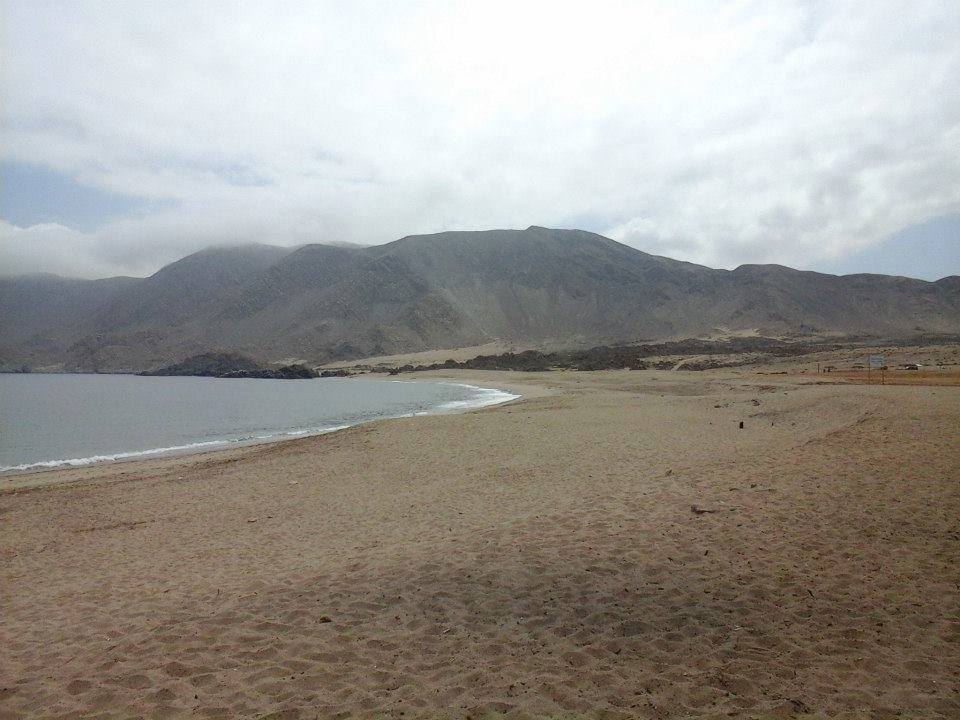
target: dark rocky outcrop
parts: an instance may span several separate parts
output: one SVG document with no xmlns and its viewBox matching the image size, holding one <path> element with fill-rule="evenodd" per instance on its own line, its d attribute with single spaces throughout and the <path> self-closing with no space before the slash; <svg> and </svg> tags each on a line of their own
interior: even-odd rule
<svg viewBox="0 0 960 720">
<path fill-rule="evenodd" d="M 294 364 L 277 367 L 265 367 L 251 358 L 236 352 L 225 351 L 202 353 L 191 356 L 175 364 L 141 373 L 150 376 L 200 376 L 224 378 L 287 379 L 308 379 L 320 377 L 315 370 L 300 364 Z"/>
<path fill-rule="evenodd" d="M 222 352 L 209 352 L 193 355 L 173 364 L 141 373 L 150 376 L 198 376 L 219 377 L 228 373 L 259 370 L 262 366 L 253 359 L 238 352 L 224 351 Z"/>
<path fill-rule="evenodd" d="M 345 369 L 327 369 L 320 372 L 320 377 L 324 378 L 337 377 L 349 377 L 355 373 L 349 370 Z"/>
<path fill-rule="evenodd" d="M 311 379 L 321 377 L 316 371 L 302 364 L 291 364 L 282 366 L 275 368 L 262 368 L 255 370 L 239 370 L 225 373 L 217 377 L 223 378 L 242 378 L 265 379 Z"/>
<path fill-rule="evenodd" d="M 791 342 L 761 337 L 745 337 L 719 341 L 692 339 L 660 343 L 610 346 L 597 346 L 590 349 L 548 353 L 532 350 L 516 353 L 505 353 L 498 355 L 483 355 L 461 362 L 450 360 L 440 363 L 419 366 L 405 365 L 395 369 L 399 372 L 446 369 L 541 371 L 561 369 L 588 371 L 595 370 L 622 369 L 640 370 L 649 368 L 671 369 L 677 361 L 648 362 L 647 358 L 690 355 L 727 356 L 748 354 L 772 357 L 786 357 L 839 348 L 841 344 Z M 686 370 L 703 370 L 737 364 L 741 361 L 723 361 L 715 359 L 704 359 L 683 364 Z"/>
</svg>

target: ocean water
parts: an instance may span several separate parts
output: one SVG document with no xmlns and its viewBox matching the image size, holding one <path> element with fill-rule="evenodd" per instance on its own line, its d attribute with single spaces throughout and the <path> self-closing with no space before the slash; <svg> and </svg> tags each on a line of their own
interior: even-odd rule
<svg viewBox="0 0 960 720">
<path fill-rule="evenodd" d="M 176 377 L 144 377 L 128 375 L 0 374 L 0 474 L 6 474 L 212 449 L 328 432 L 377 419 L 423 414 L 450 412 L 499 403 L 518 397 L 500 391 L 453 383 L 331 378 L 311 380 L 271 380 Z"/>
</svg>

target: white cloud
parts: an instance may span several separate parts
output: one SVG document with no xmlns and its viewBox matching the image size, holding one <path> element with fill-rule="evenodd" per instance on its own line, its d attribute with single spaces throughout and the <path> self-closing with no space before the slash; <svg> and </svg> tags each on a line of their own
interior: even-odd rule
<svg viewBox="0 0 960 720">
<path fill-rule="evenodd" d="M 127 266 L 106 259 L 91 257 L 91 248 L 95 246 L 93 239 L 85 234 L 57 224 L 38 224 L 24 229 L 0 220 L 0 276 L 42 273 L 51 273 L 71 277 L 95 277 L 122 274 Z"/>
<path fill-rule="evenodd" d="M 63 245 L 63 229 L 30 228 L 58 247 L 72 247 L 78 264 L 97 274 L 118 268 L 141 272 L 214 241 L 257 240 L 289 244 L 328 240 L 382 242 L 416 232 L 564 224 L 572 217 L 602 218 L 597 230 L 650 251 L 719 266 L 771 261 L 801 266 L 879 241 L 905 226 L 960 209 L 960 44 L 960 4 L 948 2 L 543 3 L 55 3 L 4 1 L 3 158 L 46 165 L 94 187 L 159 201 L 158 211 L 117 220 Z"/>
</svg>

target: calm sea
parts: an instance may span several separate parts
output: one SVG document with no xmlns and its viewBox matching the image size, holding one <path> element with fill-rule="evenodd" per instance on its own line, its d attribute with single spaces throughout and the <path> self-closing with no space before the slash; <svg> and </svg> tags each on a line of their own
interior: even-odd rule
<svg viewBox="0 0 960 720">
<path fill-rule="evenodd" d="M 504 402 L 517 397 L 500 391 L 450 383 L 331 378 L 311 380 L 269 380 L 178 377 L 143 377 L 128 375 L 0 374 L 0 473 L 11 473 L 140 457 L 203 450 L 333 431 L 371 420 L 417 414 L 448 412 Z"/>
</svg>

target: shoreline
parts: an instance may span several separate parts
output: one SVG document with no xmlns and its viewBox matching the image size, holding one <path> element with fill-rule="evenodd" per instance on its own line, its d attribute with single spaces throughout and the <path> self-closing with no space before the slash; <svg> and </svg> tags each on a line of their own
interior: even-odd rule
<svg viewBox="0 0 960 720">
<path fill-rule="evenodd" d="M 511 389 L 524 399 L 475 411 L 372 422 L 327 435 L 179 458 L 113 464 L 49 473 L 57 482 L 36 490 L 0 493 L 0 586 L 0 612 L 9 641 L 0 668 L 0 716 L 209 717 L 592 717 L 661 719 L 667 717 L 911 717 L 935 720 L 958 717 L 960 597 L 956 574 L 960 410 L 956 388 L 814 384 L 807 379 L 733 370 L 688 374 L 628 371 L 528 373 L 448 372 L 428 377 Z"/>
<path fill-rule="evenodd" d="M 134 466 L 139 463 L 152 463 L 168 460 L 188 460 L 192 458 L 210 460 L 251 449 L 276 445 L 325 436 L 370 424 L 403 418 L 467 413 L 516 402 L 523 399 L 523 394 L 499 387 L 487 387 L 461 382 L 455 379 L 399 380 L 384 373 L 370 373 L 361 377 L 365 380 L 405 383 L 438 383 L 456 385 L 478 391 L 496 392 L 509 396 L 486 403 L 482 395 L 471 400 L 449 401 L 427 411 L 377 417 L 350 424 L 315 431 L 309 430 L 295 431 L 264 439 L 215 440 L 168 448 L 159 448 L 74 459 L 43 461 L 0 471 L 0 494 L 56 484 L 56 480 L 43 481 L 55 473 L 67 473 L 121 465 Z M 38 478 L 36 484 L 26 479 Z M 454 403 L 459 407 L 448 407 Z"/>
</svg>

